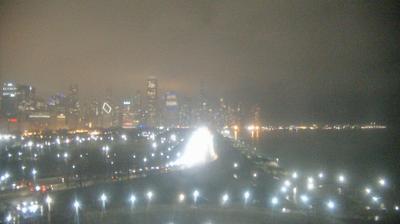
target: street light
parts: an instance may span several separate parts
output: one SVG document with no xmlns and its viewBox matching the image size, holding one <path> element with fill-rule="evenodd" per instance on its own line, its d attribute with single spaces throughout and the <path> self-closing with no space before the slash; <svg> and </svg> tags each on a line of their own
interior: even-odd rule
<svg viewBox="0 0 400 224">
<path fill-rule="evenodd" d="M 132 209 L 133 208 L 136 201 L 136 198 L 134 194 L 131 194 L 130 199 L 129 198 L 131 205 Z"/>
<path fill-rule="evenodd" d="M 243 194 L 245 204 L 247 204 L 248 200 L 250 197 L 250 193 L 251 192 L 248 191 L 244 192 L 244 196 Z"/>
<path fill-rule="evenodd" d="M 200 194 L 198 190 L 195 190 L 193 193 L 193 199 L 196 204 L 198 198 Z"/>
<path fill-rule="evenodd" d="M 185 199 L 185 195 L 182 193 L 180 193 L 178 197 L 178 200 L 181 204 Z"/>
<path fill-rule="evenodd" d="M 384 186 L 386 186 L 386 180 L 384 178 L 380 178 L 378 181 L 379 185 L 383 187 Z"/>
<path fill-rule="evenodd" d="M 345 176 L 344 175 L 340 175 L 338 176 L 338 180 L 340 183 L 344 183 L 346 180 Z"/>
<path fill-rule="evenodd" d="M 301 195 L 300 198 L 303 203 L 306 204 L 309 202 L 309 197 L 306 195 Z"/>
<path fill-rule="evenodd" d="M 330 210 L 332 210 L 336 207 L 335 203 L 331 200 L 329 200 L 326 205 L 328 206 L 326 207 Z"/>
<path fill-rule="evenodd" d="M 75 208 L 76 212 L 77 214 L 80 207 L 81 206 L 79 201 L 75 200 L 73 204 L 74 209 Z"/>
<path fill-rule="evenodd" d="M 149 202 L 152 200 L 153 196 L 153 192 L 152 191 L 148 191 L 146 195 Z"/>
<path fill-rule="evenodd" d="M 79 224 L 79 210 L 80 206 L 81 206 L 79 201 L 75 200 L 73 204 L 73 206 L 75 209 L 76 218 L 76 222 Z"/>
<path fill-rule="evenodd" d="M 104 211 L 105 208 L 105 204 L 107 200 L 107 197 L 103 192 L 100 197 L 101 203 L 102 201 L 102 207 Z"/>
<path fill-rule="evenodd" d="M 228 202 L 229 198 L 229 195 L 228 194 L 224 194 L 222 197 L 222 204 L 224 205 Z"/>
<path fill-rule="evenodd" d="M 274 196 L 273 198 L 272 196 L 271 203 L 274 207 L 275 206 L 279 203 L 279 199 L 278 198 Z"/>
</svg>

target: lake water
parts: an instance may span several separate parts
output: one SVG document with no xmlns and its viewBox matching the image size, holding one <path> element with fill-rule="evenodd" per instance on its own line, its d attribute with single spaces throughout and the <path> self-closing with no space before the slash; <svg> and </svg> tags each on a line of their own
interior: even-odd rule
<svg viewBox="0 0 400 224">
<path fill-rule="evenodd" d="M 321 170 L 331 175 L 337 175 L 337 173 L 343 173 L 353 180 L 368 183 L 380 176 L 384 176 L 394 184 L 400 183 L 400 140 L 398 130 L 385 129 L 381 130 L 373 130 L 321 131 L 298 131 L 300 132 L 289 131 L 267 132 L 260 135 L 258 139 L 250 140 L 260 153 L 270 156 L 279 157 L 281 166 L 290 170 L 298 170 L 302 172 L 317 172 Z"/>
</svg>

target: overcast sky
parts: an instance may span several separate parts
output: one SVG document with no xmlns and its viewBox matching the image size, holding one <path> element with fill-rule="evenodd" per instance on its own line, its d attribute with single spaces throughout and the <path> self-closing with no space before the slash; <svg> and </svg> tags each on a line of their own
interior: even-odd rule
<svg viewBox="0 0 400 224">
<path fill-rule="evenodd" d="M 13 80 L 35 86 L 40 94 L 48 95 L 66 90 L 71 83 L 78 83 L 82 97 L 104 95 L 106 89 L 111 89 L 114 96 L 132 95 L 137 90 L 143 90 L 146 76 L 157 76 L 162 90 L 173 90 L 189 95 L 197 95 L 203 81 L 210 96 L 220 96 L 237 99 L 249 105 L 259 103 L 267 120 L 281 121 L 340 120 L 392 120 L 398 112 L 400 64 L 400 25 L 399 20 L 400 4 L 395 1 L 342 1 L 338 0 L 304 1 L 295 0 L 255 1 L 214 0 L 184 1 L 137 1 L 129 0 L 121 1 L 99 0 L 92 1 L 54 0 L 21 1 L 17 0 L 0 0 L 0 74 L 3 80 Z"/>
</svg>

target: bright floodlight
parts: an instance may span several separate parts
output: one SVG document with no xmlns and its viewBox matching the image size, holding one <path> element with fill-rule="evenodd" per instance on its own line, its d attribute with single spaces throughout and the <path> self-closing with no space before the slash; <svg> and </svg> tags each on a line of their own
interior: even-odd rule
<svg viewBox="0 0 400 224">
<path fill-rule="evenodd" d="M 152 191 L 148 191 L 146 195 L 149 201 L 151 201 L 151 200 L 153 197 L 153 192 Z"/>
<path fill-rule="evenodd" d="M 327 203 L 327 207 L 332 210 L 333 209 L 335 208 L 335 203 L 333 201 L 329 200 Z"/>
<path fill-rule="evenodd" d="M 397 205 L 395 205 L 394 208 L 395 211 L 399 211 L 400 209 L 400 207 Z"/>
<path fill-rule="evenodd" d="M 34 177 L 37 173 L 37 171 L 34 167 L 32 170 L 32 174 Z"/>
<path fill-rule="evenodd" d="M 368 196 L 372 191 L 371 189 L 367 187 L 366 189 L 365 187 L 365 192 Z"/>
<path fill-rule="evenodd" d="M 322 172 L 321 171 L 318 175 L 319 178 L 322 179 L 324 178 L 324 173 Z"/>
<path fill-rule="evenodd" d="M 295 179 L 299 178 L 298 177 L 298 173 L 297 172 L 293 172 L 292 174 L 292 178 Z"/>
<path fill-rule="evenodd" d="M 372 199 L 373 202 L 377 203 L 379 201 L 379 197 L 375 196 L 373 196 Z"/>
<path fill-rule="evenodd" d="M 183 202 L 185 200 L 185 196 L 182 192 L 181 194 L 179 194 L 178 198 L 179 202 Z"/>
<path fill-rule="evenodd" d="M 213 160 L 217 158 L 217 156 L 214 150 L 213 137 L 208 128 L 202 127 L 194 131 L 192 135 L 189 139 L 187 145 L 185 146 L 183 155 L 178 159 L 176 163 L 180 165 L 189 166 L 189 167 L 203 163 L 210 159 Z"/>
<path fill-rule="evenodd" d="M 381 177 L 378 181 L 379 185 L 381 186 L 385 186 L 386 184 L 386 180 L 382 178 Z"/>
</svg>

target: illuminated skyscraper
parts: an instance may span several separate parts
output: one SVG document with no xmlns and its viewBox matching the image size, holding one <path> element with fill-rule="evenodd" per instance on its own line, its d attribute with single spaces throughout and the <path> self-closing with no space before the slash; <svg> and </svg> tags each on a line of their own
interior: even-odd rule
<svg viewBox="0 0 400 224">
<path fill-rule="evenodd" d="M 2 113 L 4 116 L 8 118 L 12 117 L 16 117 L 17 113 L 18 100 L 17 98 L 18 90 L 17 85 L 13 82 L 5 82 L 4 84 L 3 82 L 2 93 L 2 100 L 1 105 Z"/>
<path fill-rule="evenodd" d="M 178 126 L 179 120 L 179 112 L 178 101 L 176 93 L 172 92 L 167 92 L 165 95 L 165 104 L 163 108 L 163 115 L 162 124 L 169 127 L 174 127 Z"/>
<path fill-rule="evenodd" d="M 146 112 L 145 110 L 146 116 L 146 125 L 154 127 L 158 124 L 158 109 L 157 105 L 158 97 L 158 86 L 157 79 L 154 77 L 149 77 L 146 81 Z"/>
<path fill-rule="evenodd" d="M 66 115 L 67 120 L 67 124 L 69 128 L 76 128 L 79 126 L 80 120 L 80 107 L 78 95 L 79 90 L 77 85 L 71 85 L 69 91 L 69 93 L 67 97 L 67 117 Z"/>
</svg>

